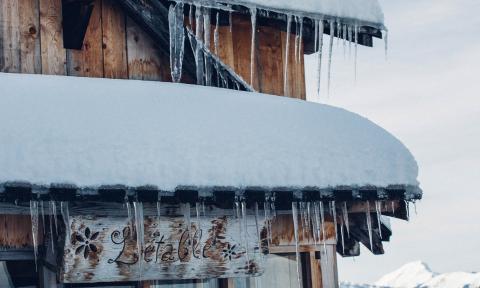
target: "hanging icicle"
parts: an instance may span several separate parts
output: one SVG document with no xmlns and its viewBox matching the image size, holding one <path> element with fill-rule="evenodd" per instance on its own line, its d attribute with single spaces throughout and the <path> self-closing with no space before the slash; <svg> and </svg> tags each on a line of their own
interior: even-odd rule
<svg viewBox="0 0 480 288">
<path fill-rule="evenodd" d="M 317 24 L 318 28 L 318 47 L 317 68 L 317 97 L 319 101 L 321 86 L 321 70 L 323 54 L 323 40 L 324 24 L 323 20 L 319 20 Z"/>
<path fill-rule="evenodd" d="M 343 202 L 342 210 L 343 212 L 343 219 L 345 226 L 347 230 L 347 234 L 350 239 L 349 226 L 349 219 L 348 214 L 347 203 L 345 202 Z"/>
<path fill-rule="evenodd" d="M 301 63 L 302 58 L 303 54 L 302 52 L 303 50 L 303 45 L 302 47 L 303 39 L 303 29 L 304 21 L 303 17 L 300 17 L 300 31 L 298 43 L 298 60 L 297 62 Z"/>
<path fill-rule="evenodd" d="M 384 38 L 385 54 L 385 59 L 388 60 L 388 31 L 386 28 L 384 31 Z"/>
<path fill-rule="evenodd" d="M 382 237 L 381 220 L 381 210 L 382 212 L 381 206 L 381 202 L 379 201 L 375 201 L 375 205 L 378 225 L 379 233 L 380 238 L 384 238 Z"/>
<path fill-rule="evenodd" d="M 251 40 L 250 71 L 250 84 L 253 88 L 254 85 L 255 67 L 255 61 L 256 41 L 256 29 L 257 15 L 257 11 L 256 7 L 252 7 L 250 8 L 251 18 Z"/>
<path fill-rule="evenodd" d="M 204 47 L 208 50 L 210 50 L 211 34 L 211 13 L 209 8 L 204 8 L 203 16 L 204 32 L 204 38 L 203 42 Z M 211 63 L 211 59 L 208 57 L 204 57 L 205 65 L 205 85 L 207 86 L 211 86 L 212 67 Z"/>
<path fill-rule="evenodd" d="M 66 241 L 70 242 L 71 233 L 70 218 L 69 207 L 69 203 L 65 201 L 61 201 L 63 202 L 60 202 L 60 210 L 64 223 L 66 230 Z"/>
<path fill-rule="evenodd" d="M 292 213 L 294 228 L 293 226 L 294 232 L 295 246 L 296 254 L 297 274 L 298 287 L 303 287 L 301 279 L 301 265 L 300 261 L 301 261 L 300 257 L 299 246 L 298 223 L 298 209 L 297 207 L 298 203 L 296 202 L 292 202 Z"/>
<path fill-rule="evenodd" d="M 288 67 L 289 60 L 288 62 L 289 56 L 290 44 L 291 24 L 292 15 L 288 13 L 287 18 L 287 24 L 286 41 L 285 48 L 284 69 L 284 96 L 289 96 L 289 85 L 288 72 L 289 66 Z"/>
<path fill-rule="evenodd" d="M 133 202 L 135 218 L 135 224 L 136 238 L 139 267 L 139 276 L 140 282 L 143 278 L 143 270 L 144 248 L 144 216 L 143 203 L 139 202 Z"/>
<path fill-rule="evenodd" d="M 330 208 L 334 224 L 335 238 L 336 241 L 337 239 L 337 221 L 336 210 L 336 206 L 335 201 L 330 201 Z"/>
<path fill-rule="evenodd" d="M 368 234 L 369 235 L 370 247 L 371 251 L 373 251 L 373 238 L 371 218 L 370 211 L 370 204 L 368 200 L 366 203 L 366 219 Z"/>
<path fill-rule="evenodd" d="M 39 244 L 38 242 L 39 224 L 39 216 L 38 205 L 38 201 L 35 201 L 31 200 L 30 203 L 31 228 L 32 232 L 32 239 L 34 251 L 35 264 L 36 272 L 37 270 L 38 248 Z"/>
<path fill-rule="evenodd" d="M 333 20 L 331 20 L 330 23 L 330 37 L 329 50 L 328 69 L 327 88 L 327 95 L 330 95 L 331 75 L 332 60 L 333 54 L 333 48 L 334 36 L 335 24 Z"/>
<path fill-rule="evenodd" d="M 354 70 L 355 82 L 357 79 L 357 63 L 358 51 L 358 47 L 359 27 L 356 25 L 355 25 L 354 29 L 355 37 L 355 43 L 354 60 Z"/>
<path fill-rule="evenodd" d="M 199 42 L 203 39 L 203 22 L 202 7 L 199 5 L 195 5 L 195 24 L 196 22 L 195 29 L 195 36 L 197 43 L 195 49 L 196 72 L 197 81 L 197 85 L 204 85 L 204 60 L 203 51 Z"/>
<path fill-rule="evenodd" d="M 217 12 L 216 17 L 216 23 L 214 33 L 214 51 L 216 55 L 219 55 L 219 20 L 219 12 Z"/>
<path fill-rule="evenodd" d="M 169 13 L 168 17 L 169 21 L 170 49 L 170 64 L 172 81 L 176 83 L 180 82 L 182 74 L 182 68 L 184 53 L 185 34 L 184 29 L 184 16 L 183 12 L 184 10 L 184 6 L 182 2 L 179 2 L 174 5 L 172 4 L 169 9 Z"/>
</svg>

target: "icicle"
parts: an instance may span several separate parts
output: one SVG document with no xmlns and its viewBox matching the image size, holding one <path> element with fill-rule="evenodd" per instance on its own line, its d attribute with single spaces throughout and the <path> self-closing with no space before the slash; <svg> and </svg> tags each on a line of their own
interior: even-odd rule
<svg viewBox="0 0 480 288">
<path fill-rule="evenodd" d="M 358 42 L 359 32 L 359 27 L 357 26 L 354 27 L 355 35 L 355 43 L 354 60 L 354 66 L 355 82 L 357 79 L 357 64 L 358 50 L 358 46 L 359 40 Z"/>
<path fill-rule="evenodd" d="M 211 49 L 210 48 L 211 34 L 211 18 L 210 9 L 206 8 L 204 8 L 205 10 L 203 14 L 204 26 L 204 45 L 207 50 Z M 205 61 L 205 85 L 207 86 L 211 86 L 211 77 L 212 73 L 211 64 L 211 59 L 208 57 L 204 57 Z"/>
<path fill-rule="evenodd" d="M 44 237 L 46 233 L 46 228 L 45 230 L 46 225 L 45 225 L 46 223 L 44 207 L 44 205 L 43 201 L 39 201 L 40 203 L 40 208 L 42 219 L 42 228 L 43 228 L 42 230 Z"/>
<path fill-rule="evenodd" d="M 370 213 L 370 205 L 368 200 L 366 203 L 366 220 L 368 233 L 369 237 L 370 245 L 371 250 L 373 251 L 372 228 L 371 218 Z"/>
<path fill-rule="evenodd" d="M 300 30 L 298 48 L 298 62 L 301 62 L 301 59 L 303 55 L 302 51 L 303 35 L 303 28 L 304 22 L 302 17 L 300 17 Z"/>
<path fill-rule="evenodd" d="M 292 213 L 294 228 L 294 234 L 295 244 L 296 256 L 297 272 L 297 276 L 298 286 L 302 288 L 301 273 L 301 265 L 300 261 L 301 261 L 300 257 L 299 246 L 298 225 L 298 219 L 297 202 L 292 202 Z"/>
<path fill-rule="evenodd" d="M 334 33 L 335 26 L 334 25 L 333 19 L 331 22 L 330 20 L 330 37 L 329 50 L 328 69 L 327 89 L 327 93 L 329 96 L 330 92 L 331 76 L 331 71 L 333 52 Z"/>
<path fill-rule="evenodd" d="M 259 225 L 258 220 L 259 222 L 259 209 L 258 204 L 256 201 L 254 204 L 255 217 L 255 221 L 257 236 L 258 245 L 258 250 L 261 255 L 262 252 L 261 236 L 260 234 Z"/>
<path fill-rule="evenodd" d="M 142 280 L 143 278 L 143 273 L 144 245 L 144 216 L 143 203 L 139 202 L 133 202 L 135 217 L 135 225 L 136 231 L 137 247 L 139 267 L 139 279 Z"/>
<path fill-rule="evenodd" d="M 196 208 L 196 225 L 197 231 L 201 231 L 201 206 L 202 204 L 198 202 L 197 201 L 195 206 Z M 198 247 L 202 252 L 201 245 L 201 239 L 198 239 Z M 193 241 L 193 238 L 192 241 L 192 247 L 193 255 L 195 255 L 195 249 Z"/>
<path fill-rule="evenodd" d="M 322 64 L 323 40 L 324 25 L 323 20 L 319 20 L 318 23 L 318 43 L 319 41 L 318 45 L 317 72 L 317 98 L 321 97 L 320 96 L 321 82 L 321 68 Z"/>
<path fill-rule="evenodd" d="M 199 85 L 203 85 L 204 83 L 203 78 L 204 80 L 204 67 L 203 52 L 201 48 L 201 44 L 197 42 L 202 41 L 203 37 L 203 18 L 201 8 L 202 10 L 201 6 L 197 5 L 196 6 L 195 12 L 195 16 L 196 20 L 195 21 L 196 25 L 195 36 L 197 43 L 195 50 L 196 71 L 197 83 Z"/>
<path fill-rule="evenodd" d="M 381 220 L 381 202 L 379 201 L 375 201 L 375 205 L 377 218 L 379 233 L 380 238 L 384 238 L 382 237 Z"/>
<path fill-rule="evenodd" d="M 416 202 L 411 202 L 413 203 L 415 215 L 417 215 L 417 209 Z"/>
<path fill-rule="evenodd" d="M 256 41 L 256 27 L 257 15 L 257 11 L 255 7 L 251 7 L 253 8 L 250 8 L 251 18 L 251 40 L 250 71 L 250 84 L 253 88 L 254 83 L 255 69 L 255 61 Z"/>
<path fill-rule="evenodd" d="M 233 31 L 233 27 L 232 29 L 233 25 L 233 20 L 232 13 L 230 10 L 229 15 L 229 25 L 230 33 L 234 32 Z"/>
<path fill-rule="evenodd" d="M 321 223 L 322 238 L 321 238 L 323 241 L 324 250 L 326 251 L 326 239 L 325 226 L 325 218 L 324 211 L 323 202 L 319 202 L 320 213 Z"/>
<path fill-rule="evenodd" d="M 53 252 L 54 250 L 54 244 L 53 223 L 53 217 L 54 219 L 53 213 L 54 215 L 51 203 L 52 201 L 49 202 L 50 208 L 49 222 L 50 238 L 52 247 L 51 247 Z"/>
<path fill-rule="evenodd" d="M 194 5 L 190 4 L 189 11 L 189 23 L 190 27 L 193 27 L 193 6 Z"/>
<path fill-rule="evenodd" d="M 318 50 L 318 42 L 319 26 L 319 22 L 320 21 L 316 20 L 314 22 L 314 51 L 317 52 Z"/>
<path fill-rule="evenodd" d="M 271 216 L 272 219 L 276 218 L 277 214 L 275 203 L 275 195 L 274 192 L 270 198 L 270 202 Z"/>
<path fill-rule="evenodd" d="M 348 214 L 347 203 L 345 202 L 343 202 L 343 208 L 342 206 L 343 216 L 343 220 L 347 230 L 347 234 L 350 239 L 349 228 L 349 219 Z"/>
<path fill-rule="evenodd" d="M 38 201 L 35 201 L 31 200 L 30 203 L 30 211 L 31 221 L 32 237 L 34 252 L 35 264 L 36 272 L 37 270 L 38 248 L 39 243 L 38 242 L 39 222 L 39 220 Z"/>
<path fill-rule="evenodd" d="M 341 240 L 342 246 L 342 255 L 345 255 L 345 248 L 344 233 L 343 222 L 342 225 L 340 227 Z"/>
<path fill-rule="evenodd" d="M 385 59 L 388 60 L 388 30 L 384 30 L 384 38 L 385 54 Z"/>
<path fill-rule="evenodd" d="M 345 60 L 346 57 L 346 49 L 347 33 L 347 25 L 343 25 L 343 32 L 342 30 L 343 38 L 343 56 Z"/>
<path fill-rule="evenodd" d="M 69 207 L 68 202 L 63 201 L 61 202 L 60 203 L 60 210 L 66 229 L 66 241 L 70 242 L 71 232 L 70 222 L 70 218 Z"/>
<path fill-rule="evenodd" d="M 216 17 L 216 24 L 214 32 L 214 50 L 216 55 L 219 55 L 219 12 L 217 12 Z"/>
<path fill-rule="evenodd" d="M 248 235 L 247 218 L 246 205 L 245 201 L 242 201 L 241 204 L 241 219 L 243 227 L 243 239 L 245 250 L 245 254 L 247 262 L 248 264 L 249 262 L 249 252 Z"/>
<path fill-rule="evenodd" d="M 316 248 L 318 244 L 319 241 L 320 243 L 320 222 L 319 207 L 318 203 L 314 203 L 314 234 L 315 238 L 314 239 Z"/>
<path fill-rule="evenodd" d="M 336 25 L 337 37 L 337 42 L 336 40 L 337 49 L 339 47 L 341 35 L 341 25 L 338 21 L 336 24 L 338 25 Z"/>
<path fill-rule="evenodd" d="M 182 74 L 182 66 L 184 54 L 184 43 L 185 39 L 184 26 L 184 15 L 183 13 L 184 7 L 182 2 L 179 2 L 175 5 L 171 5 L 169 9 L 168 20 L 169 18 L 170 48 L 170 61 L 171 73 L 172 81 L 177 83 L 180 82 Z"/>
<path fill-rule="evenodd" d="M 56 205 L 55 201 L 51 200 L 50 203 L 51 212 L 54 220 L 55 228 L 55 233 L 58 234 L 58 230 L 57 217 L 57 212 Z"/>
<path fill-rule="evenodd" d="M 411 220 L 410 219 L 410 209 L 409 205 L 410 207 L 409 203 L 410 204 L 409 202 L 405 200 L 406 210 L 407 217 L 407 221 Z"/>
<path fill-rule="evenodd" d="M 284 63 L 285 61 L 284 68 L 284 96 L 288 96 L 289 85 L 288 78 L 288 66 L 289 60 L 288 62 L 289 56 L 290 44 L 291 24 L 292 15 L 288 13 L 287 18 L 287 30 L 286 34 L 287 40 L 286 38 L 285 53 L 285 58 Z"/>
<path fill-rule="evenodd" d="M 330 201 L 330 208 L 334 224 L 335 232 L 335 238 L 337 241 L 337 223 L 336 210 L 336 206 L 335 201 Z"/>
<path fill-rule="evenodd" d="M 395 214 L 395 202 L 393 201 L 391 201 L 391 204 L 392 214 Z"/>
<path fill-rule="evenodd" d="M 349 54 L 349 59 L 351 59 L 352 41 L 353 41 L 352 28 L 351 26 L 348 26 L 347 31 L 348 36 L 347 34 L 349 45 L 348 43 L 349 48 L 348 46 Z"/>
<path fill-rule="evenodd" d="M 311 204 L 309 201 L 307 204 L 307 228 L 309 232 L 309 235 L 315 235 L 311 232 L 313 231 L 312 229 L 313 225 L 312 225 L 311 208 Z M 309 239 L 309 243 L 311 243 L 310 237 Z M 313 236 L 312 239 L 313 237 L 315 241 L 315 239 Z"/>
<path fill-rule="evenodd" d="M 294 58 L 296 62 L 297 60 L 298 48 L 299 30 L 299 17 L 297 16 L 293 16 L 293 18 L 295 25 L 295 35 L 294 52 Z"/>
</svg>

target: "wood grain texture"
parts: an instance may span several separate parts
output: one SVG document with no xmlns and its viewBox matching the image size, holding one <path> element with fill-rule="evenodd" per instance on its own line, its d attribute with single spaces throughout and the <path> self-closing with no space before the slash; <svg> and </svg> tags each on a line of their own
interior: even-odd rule
<svg viewBox="0 0 480 288">
<path fill-rule="evenodd" d="M 21 70 L 22 73 L 39 74 L 41 73 L 41 62 L 40 29 L 39 0 L 18 0 L 20 28 Z"/>
<path fill-rule="evenodd" d="M 283 72 L 283 55 L 281 35 L 279 30 L 271 27 L 263 26 L 259 26 L 258 41 L 258 70 L 259 85 L 258 90 L 263 93 L 278 95 L 283 95 L 283 82 L 284 77 Z"/>
<path fill-rule="evenodd" d="M 0 57 L 3 59 L 0 63 L 0 72 L 20 72 L 21 68 L 20 61 L 21 61 L 20 44 L 19 17 L 19 6 L 17 0 L 2 0 L 0 3 Z"/>
<path fill-rule="evenodd" d="M 163 279 L 193 279 L 243 277 L 250 277 L 263 273 L 265 256 L 260 252 L 257 228 L 253 216 L 249 216 L 246 226 L 240 218 L 230 217 L 208 217 L 192 218 L 189 226 L 184 217 L 160 217 L 147 217 L 142 221 L 144 232 L 144 245 L 137 241 L 137 221 L 128 222 L 128 218 L 110 217 L 75 216 L 69 219 L 71 234 L 67 235 L 61 275 L 62 280 L 67 283 L 129 281 Z M 263 228 L 263 223 L 259 222 L 259 226 Z"/>
<path fill-rule="evenodd" d="M 0 234 L 0 249 L 9 248 L 22 248 L 33 247 L 32 234 L 31 221 L 30 216 L 24 215 L 0 215 L 0 231 L 3 231 Z M 43 233 L 40 231 L 38 234 L 38 243 L 40 243 L 44 240 L 42 238 Z"/>
<path fill-rule="evenodd" d="M 251 58 L 251 38 L 252 32 L 251 25 L 251 21 L 250 17 L 243 15 L 233 15 L 232 19 L 233 31 L 232 35 L 233 47 L 235 60 L 235 72 L 239 75 L 248 83 L 258 91 L 258 77 L 254 77 L 254 82 L 250 84 Z M 256 70 L 258 61 L 255 61 L 254 70 L 254 75 L 257 75 Z"/>
<path fill-rule="evenodd" d="M 154 42 L 131 18 L 127 17 L 127 39 L 128 71 L 130 79 L 141 80 L 155 80 L 171 82 L 170 70 L 169 65 L 169 60 L 165 58 L 155 46 Z"/>
<path fill-rule="evenodd" d="M 83 43 L 82 50 L 75 50 L 67 49 L 67 74 L 71 76 L 75 76 L 96 77 L 100 78 L 104 76 L 103 66 L 102 27 L 102 0 L 95 0 L 93 9 Z"/>
<path fill-rule="evenodd" d="M 61 75 L 66 75 L 66 52 L 63 46 L 62 17 L 62 0 L 40 0 L 40 16 L 41 46 L 42 74 Z"/>
<path fill-rule="evenodd" d="M 285 68 L 285 62 L 288 61 L 288 68 L 286 73 L 288 82 L 287 91 L 284 91 L 284 95 L 289 97 L 294 98 L 305 100 L 306 98 L 304 71 L 304 64 L 302 55 L 300 62 L 295 54 L 295 46 L 296 36 L 293 32 L 288 36 L 286 32 L 282 31 L 281 33 L 282 45 L 283 64 Z M 289 42 L 288 58 L 287 60 L 286 46 L 288 37 L 290 37 Z M 303 54 L 303 50 L 300 52 Z M 294 24 L 291 25 L 294 27 Z"/>
<path fill-rule="evenodd" d="M 104 70 L 104 75 L 106 78 L 123 79 L 128 79 L 127 51 L 126 38 L 126 17 L 121 7 L 117 4 L 115 0 L 103 0 L 102 3 L 103 52 Z"/>
<path fill-rule="evenodd" d="M 322 281 L 322 277 L 320 259 L 316 259 L 316 253 L 314 252 L 310 252 L 309 255 L 310 262 L 311 280 L 311 287 L 314 288 L 323 288 Z"/>
</svg>

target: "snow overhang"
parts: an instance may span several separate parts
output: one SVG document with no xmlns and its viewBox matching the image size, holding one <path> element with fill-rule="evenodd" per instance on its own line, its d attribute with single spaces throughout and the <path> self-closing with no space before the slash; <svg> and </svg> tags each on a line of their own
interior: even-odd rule
<svg viewBox="0 0 480 288">
<path fill-rule="evenodd" d="M 103 191 L 112 192 L 146 191 L 152 195 L 160 191 L 167 194 L 212 193 L 216 191 L 247 192 L 253 195 L 255 191 L 288 191 L 295 195 L 314 195 L 310 197 L 345 197 L 369 199 L 386 198 L 417 199 L 422 196 L 417 179 L 418 168 L 414 158 L 402 143 L 386 131 L 365 118 L 342 109 L 288 98 L 192 85 L 126 80 L 115 80 L 52 76 L 0 74 L 0 193 L 12 185 L 59 193 L 72 190 L 88 195 Z"/>
</svg>

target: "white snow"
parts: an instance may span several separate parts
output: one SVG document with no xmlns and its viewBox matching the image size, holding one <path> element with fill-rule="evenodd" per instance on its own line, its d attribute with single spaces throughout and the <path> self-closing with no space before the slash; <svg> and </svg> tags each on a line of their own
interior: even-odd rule
<svg viewBox="0 0 480 288">
<path fill-rule="evenodd" d="M 269 10 L 278 11 L 286 13 L 288 12 L 300 15 L 320 15 L 335 18 L 349 19 L 353 21 L 361 21 L 373 23 L 379 25 L 384 25 L 384 14 L 378 0 L 299 0 L 295 1 L 287 0 L 214 0 L 217 2 L 250 6 L 255 6 Z"/>
<path fill-rule="evenodd" d="M 0 73 L 0 183 L 10 181 L 27 181 L 34 184 L 69 183 L 82 187 L 121 184 L 129 186 L 156 185 L 159 189 L 170 190 L 182 185 L 199 187 L 222 186 L 301 187 L 310 186 L 323 187 L 343 185 L 359 186 L 366 185 L 384 186 L 397 184 L 417 185 L 417 165 L 413 157 L 403 144 L 387 132 L 365 118 L 339 108 L 287 98 L 215 88 L 180 84 L 125 80 L 115 80 Z"/>
<path fill-rule="evenodd" d="M 408 263 L 397 270 L 384 276 L 374 284 L 377 286 L 399 288 L 414 288 L 418 287 L 425 288 L 465 288 L 463 287 L 472 288 L 479 288 L 478 284 L 480 283 L 480 273 L 457 272 L 441 274 L 433 272 L 430 269 L 426 264 L 420 261 L 415 261 L 417 262 Z"/>
</svg>

